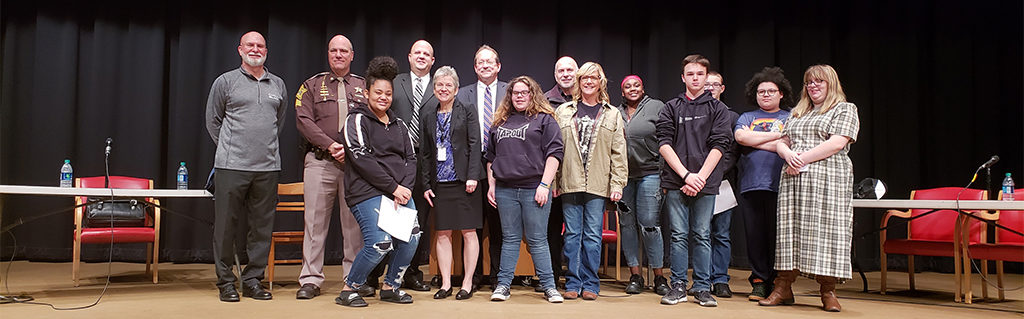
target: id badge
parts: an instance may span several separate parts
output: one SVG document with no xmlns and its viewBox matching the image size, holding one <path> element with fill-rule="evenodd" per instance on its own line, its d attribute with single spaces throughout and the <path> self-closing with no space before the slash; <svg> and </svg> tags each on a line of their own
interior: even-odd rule
<svg viewBox="0 0 1024 319">
<path fill-rule="evenodd" d="M 446 161 L 448 157 L 447 148 L 439 145 L 437 148 L 437 161 L 442 162 Z"/>
</svg>

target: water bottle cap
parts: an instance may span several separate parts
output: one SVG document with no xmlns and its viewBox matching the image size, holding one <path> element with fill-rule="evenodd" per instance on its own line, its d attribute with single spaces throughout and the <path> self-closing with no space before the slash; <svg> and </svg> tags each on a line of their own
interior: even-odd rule
<svg viewBox="0 0 1024 319">
<path fill-rule="evenodd" d="M 1011 175 L 1011 173 L 1007 172 L 1005 175 L 1005 176 L 1010 177 Z"/>
<path fill-rule="evenodd" d="M 183 161 L 179 163 L 181 164 L 179 165 L 184 166 L 185 164 L 185 162 Z"/>
<path fill-rule="evenodd" d="M 69 159 L 65 159 L 64 162 L 65 164 L 69 164 L 70 162 L 70 160 Z"/>
</svg>

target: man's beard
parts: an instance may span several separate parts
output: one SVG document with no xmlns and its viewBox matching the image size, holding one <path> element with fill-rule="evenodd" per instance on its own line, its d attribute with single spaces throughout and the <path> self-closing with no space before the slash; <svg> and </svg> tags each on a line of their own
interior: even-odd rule
<svg viewBox="0 0 1024 319">
<path fill-rule="evenodd" d="M 243 58 L 244 63 L 253 67 L 259 67 L 263 65 L 266 59 L 266 55 L 261 56 L 263 57 L 257 58 L 253 58 L 246 54 Z"/>
</svg>

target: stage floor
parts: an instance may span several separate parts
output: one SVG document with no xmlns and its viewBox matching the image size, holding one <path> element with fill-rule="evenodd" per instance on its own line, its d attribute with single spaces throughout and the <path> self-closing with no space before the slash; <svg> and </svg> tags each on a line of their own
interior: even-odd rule
<svg viewBox="0 0 1024 319">
<path fill-rule="evenodd" d="M 83 310 L 57 311 L 45 305 L 27 304 L 0 304 L 0 317 L 7 318 L 208 318 L 261 318 L 282 317 L 291 319 L 336 316 L 347 318 L 616 318 L 624 319 L 697 317 L 704 318 L 819 318 L 823 316 L 851 318 L 1020 318 L 1024 317 L 1024 290 L 1007 291 L 1007 301 L 995 301 L 995 288 L 989 288 L 990 300 L 981 301 L 981 279 L 976 273 L 973 277 L 975 301 L 970 305 L 953 302 L 952 274 L 917 273 L 916 291 L 909 291 L 906 273 L 890 272 L 888 295 L 879 295 L 879 272 L 867 273 L 871 293 L 862 293 L 859 277 L 837 287 L 843 312 L 834 314 L 821 311 L 816 282 L 802 277 L 795 282 L 796 306 L 760 307 L 745 298 L 751 287 L 746 282 L 747 271 L 732 269 L 730 284 L 735 294 L 733 298 L 718 298 L 719 306 L 715 308 L 699 307 L 690 297 L 690 303 L 667 306 L 659 304 L 660 296 L 648 291 L 638 295 L 625 295 L 622 284 L 604 283 L 598 301 L 569 300 L 562 304 L 550 304 L 531 288 L 514 287 L 510 301 L 499 303 L 489 301 L 489 291 L 476 292 L 471 300 L 457 301 L 453 297 L 439 301 L 431 299 L 434 292 L 411 292 L 416 302 L 410 305 L 392 304 L 369 298 L 370 307 L 350 308 L 336 305 L 333 300 L 341 288 L 341 266 L 326 266 L 327 281 L 321 296 L 311 300 L 295 300 L 299 266 L 278 266 L 274 288 L 275 300 L 259 301 L 246 298 L 236 304 L 218 301 L 213 266 L 209 264 L 160 264 L 160 284 L 152 284 L 145 275 L 143 264 L 113 263 L 110 286 L 97 306 Z M 0 288 L 3 294 L 29 294 L 38 302 L 51 303 L 58 307 L 75 307 L 92 304 L 103 290 L 108 267 L 106 263 L 83 264 L 81 287 L 73 288 L 70 263 L 46 263 L 18 261 L 13 263 L 0 263 L 0 274 L 4 274 Z M 1006 276 L 1006 285 L 1012 289 L 1024 286 L 1024 276 L 1015 274 Z"/>
</svg>

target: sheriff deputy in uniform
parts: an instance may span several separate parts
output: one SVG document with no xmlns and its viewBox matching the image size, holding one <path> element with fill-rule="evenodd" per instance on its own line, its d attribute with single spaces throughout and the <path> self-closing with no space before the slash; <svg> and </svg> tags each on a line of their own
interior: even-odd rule
<svg viewBox="0 0 1024 319">
<path fill-rule="evenodd" d="M 355 256 L 363 245 L 361 232 L 358 224 L 345 202 L 344 189 L 344 170 L 345 152 L 340 138 L 348 112 L 367 103 L 364 77 L 350 73 L 350 66 L 354 53 L 350 40 L 342 35 L 336 35 L 329 41 L 327 54 L 330 71 L 317 74 L 302 83 L 297 93 L 295 101 L 297 129 L 308 142 L 304 162 L 304 198 L 305 206 L 302 269 L 299 278 L 300 288 L 296 294 L 296 299 L 311 299 L 319 295 L 324 279 L 323 271 L 325 244 L 335 200 L 339 203 L 344 256 L 343 267 L 344 275 L 348 274 Z M 373 294 L 373 289 L 368 286 L 361 294 Z"/>
</svg>

